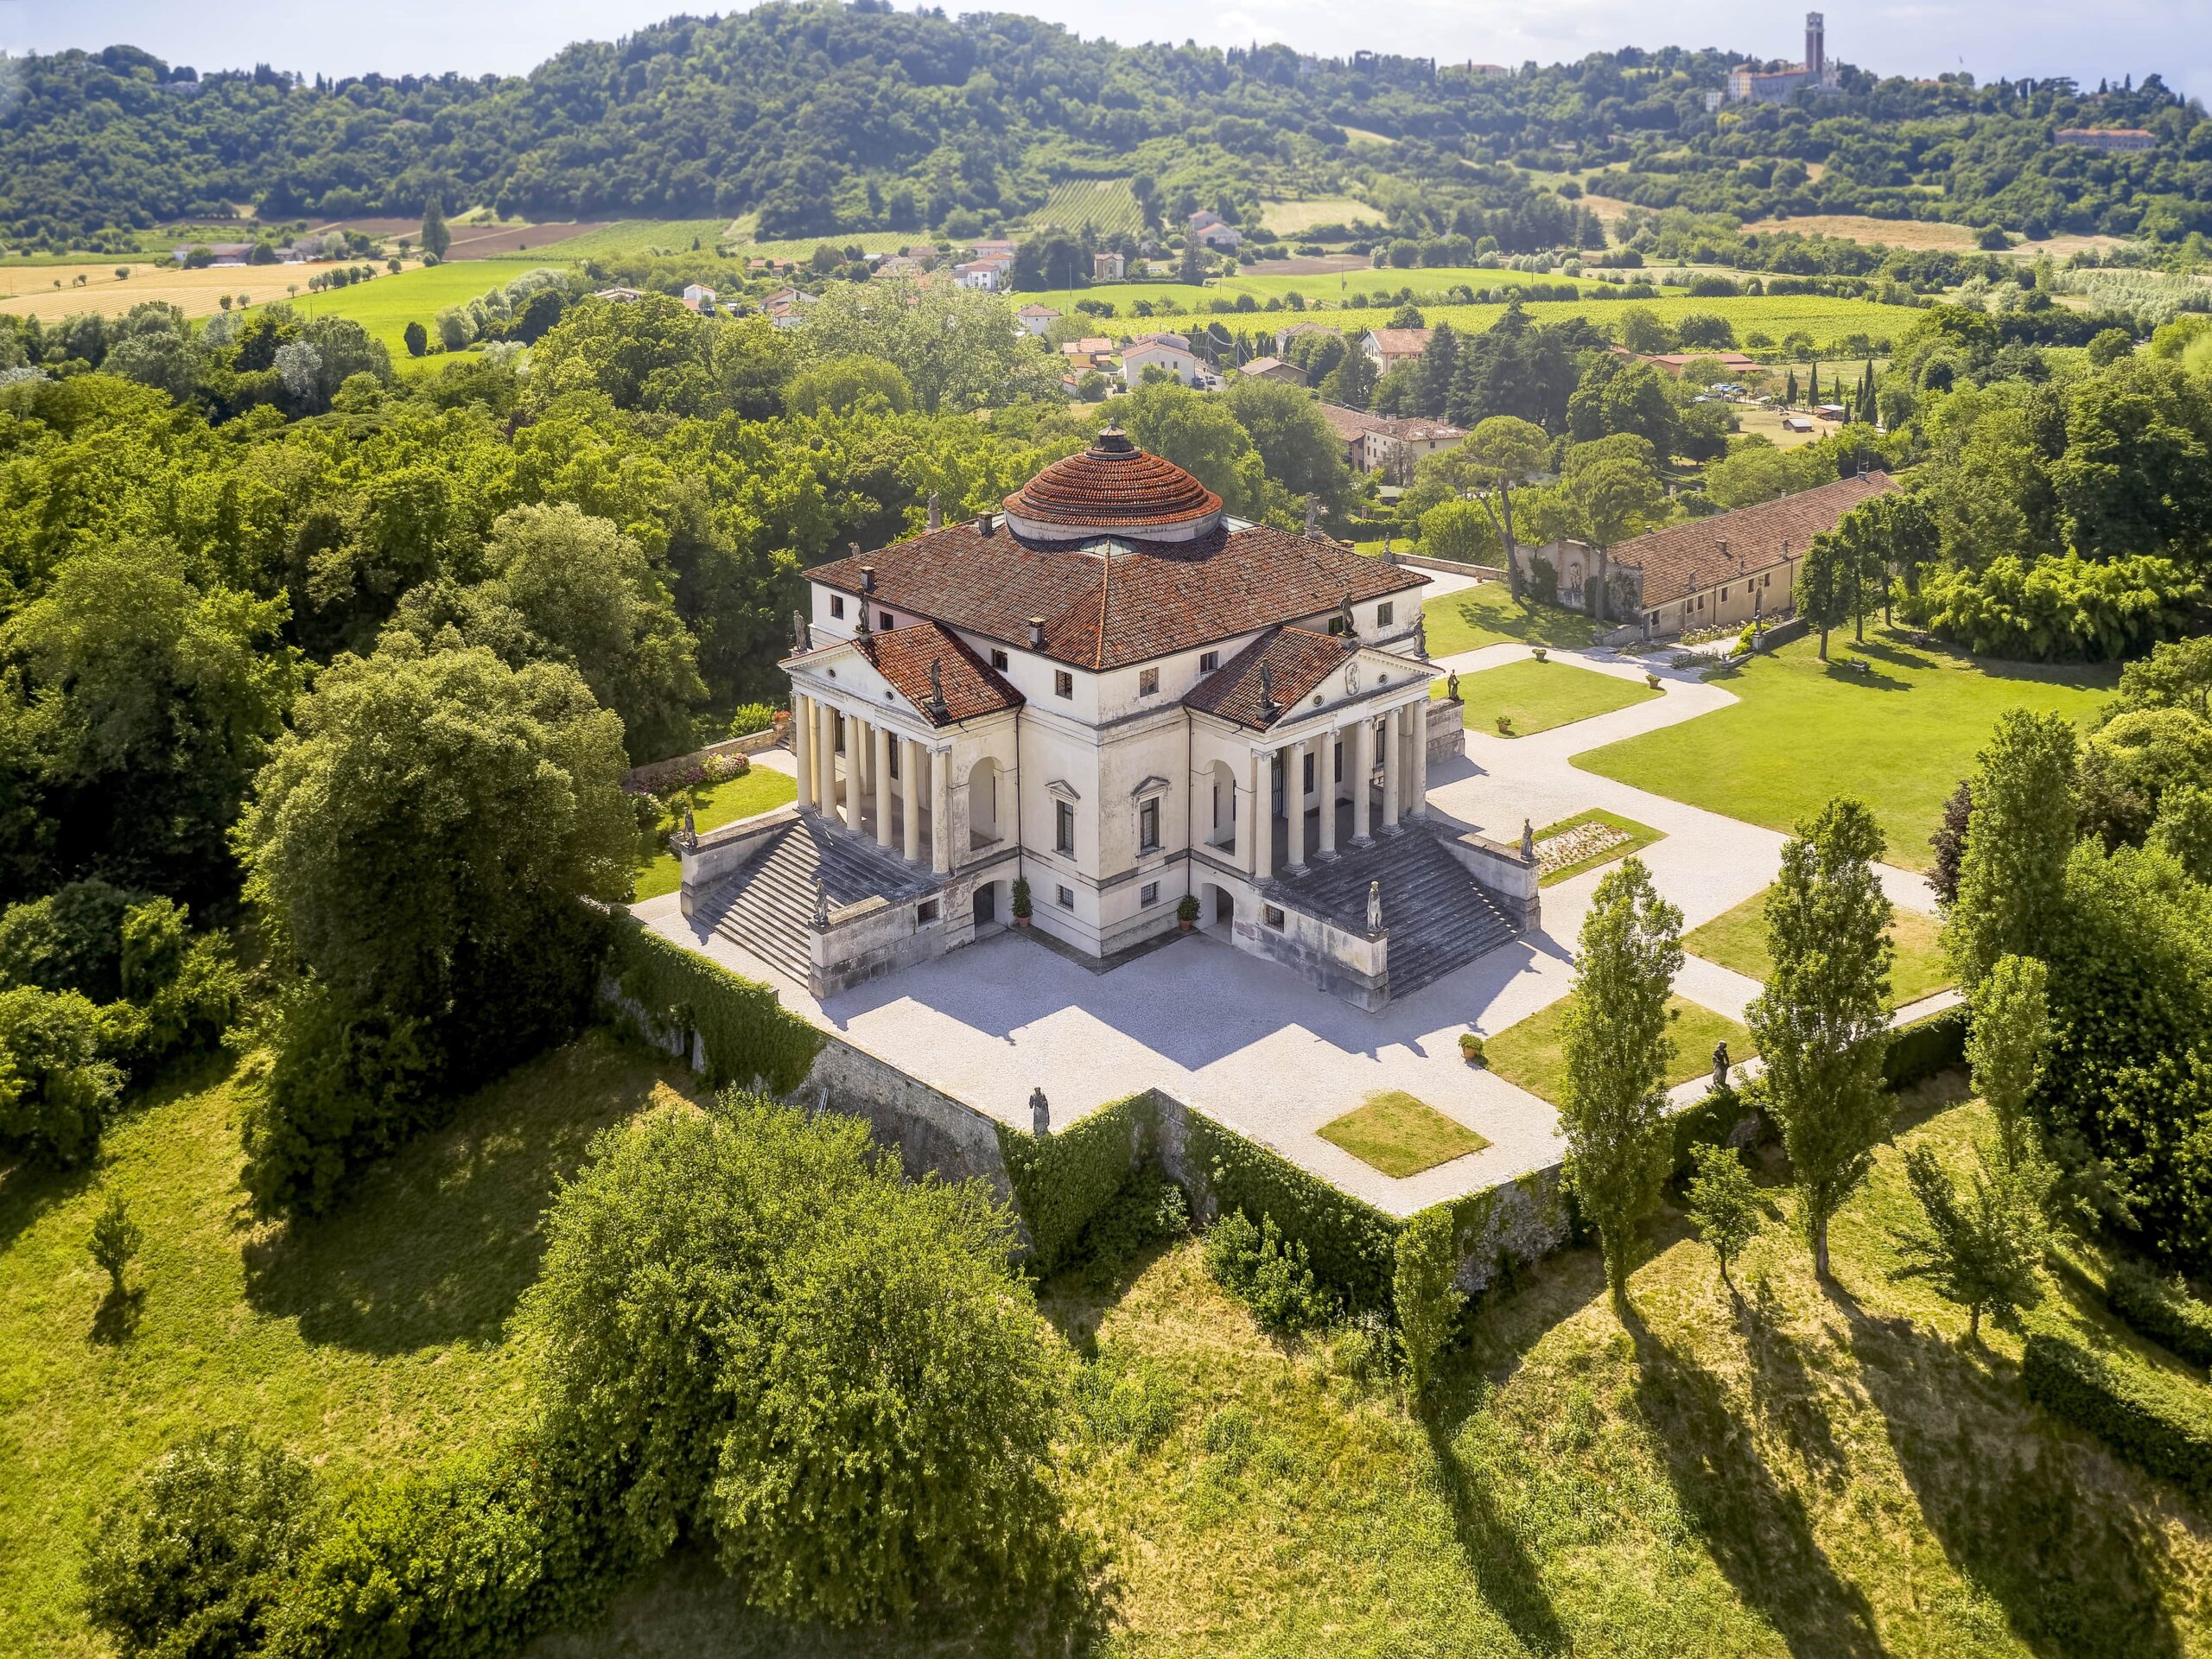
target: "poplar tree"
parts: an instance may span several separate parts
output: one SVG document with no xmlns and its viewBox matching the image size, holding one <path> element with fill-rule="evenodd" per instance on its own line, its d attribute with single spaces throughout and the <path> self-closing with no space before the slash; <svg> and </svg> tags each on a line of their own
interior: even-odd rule
<svg viewBox="0 0 2212 1659">
<path fill-rule="evenodd" d="M 1668 1006 L 1673 979 L 1682 965 L 1681 912 L 1659 896 L 1642 861 L 1630 856 L 1600 882 L 1580 934 L 1575 987 L 1563 1035 L 1567 1086 L 1561 1118 L 1568 1145 L 1567 1173 L 1583 1211 L 1599 1229 L 1609 1285 L 1617 1301 L 1624 1300 L 1637 1227 L 1657 1205 L 1668 1171 L 1669 1144 L 1663 1116 L 1666 1075 L 1670 1050 Z"/>
<path fill-rule="evenodd" d="M 1961 859 L 1957 895 L 1946 929 L 1946 944 L 1963 987 L 1971 994 L 2001 957 L 2033 954 L 2047 941 L 2063 893 L 2066 867 L 2075 837 L 2076 741 L 2073 727 L 2060 715 L 2014 709 L 2001 716 L 1969 782 L 1973 807 Z"/>
<path fill-rule="evenodd" d="M 420 227 L 419 239 L 424 252 L 442 261 L 450 245 L 450 234 L 445 220 L 441 200 L 434 196 L 426 206 Z"/>
<path fill-rule="evenodd" d="M 1866 806 L 1840 796 L 1833 801 L 1783 849 L 1781 872 L 1767 903 L 1768 945 L 1775 966 L 1764 992 L 1748 1009 L 1747 1023 L 1766 1065 L 1773 1109 L 1801 1193 L 1804 1223 L 1819 1278 L 1828 1278 L 1827 1226 L 1870 1168 L 1873 1149 L 1888 1134 L 1893 1109 L 1880 1077 L 1889 1027 L 1891 906 L 1873 867 L 1884 850 L 1884 836 Z"/>
</svg>

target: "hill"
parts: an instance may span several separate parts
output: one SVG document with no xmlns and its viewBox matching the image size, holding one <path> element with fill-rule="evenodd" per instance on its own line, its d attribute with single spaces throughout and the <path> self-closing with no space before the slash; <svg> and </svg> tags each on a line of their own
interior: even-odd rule
<svg viewBox="0 0 2212 1659">
<path fill-rule="evenodd" d="M 1564 195 L 1563 164 L 1608 202 L 1761 217 L 1824 213 L 2177 238 L 2212 228 L 2212 126 L 2152 76 L 2125 92 L 1881 78 L 1846 67 L 1840 96 L 1798 107 L 1705 108 L 1739 53 L 1635 48 L 1491 79 L 1397 55 L 1313 60 L 1281 44 L 1240 50 L 1114 44 L 1012 14 L 894 13 L 885 1 L 773 3 L 737 16 L 674 19 L 620 41 L 573 45 L 525 76 L 474 79 L 452 73 L 306 79 L 270 68 L 204 75 L 127 46 L 11 60 L 0 71 L 0 232 L 35 247 L 92 244 L 184 217 L 222 219 L 248 203 L 264 219 L 418 214 L 430 198 L 546 220 L 753 216 L 760 238 L 1013 224 L 1039 212 L 1066 182 L 1128 178 L 1168 225 L 1201 206 L 1257 221 L 1262 200 L 1340 196 L 1356 170 L 1396 231 L 1444 230 L 1557 241 L 1597 238 L 1596 215 Z M 2150 151 L 2106 155 L 2054 146 L 2053 129 L 2071 124 L 2145 126 L 2158 141 Z M 1549 204 L 1539 231 L 1520 209 Z"/>
</svg>

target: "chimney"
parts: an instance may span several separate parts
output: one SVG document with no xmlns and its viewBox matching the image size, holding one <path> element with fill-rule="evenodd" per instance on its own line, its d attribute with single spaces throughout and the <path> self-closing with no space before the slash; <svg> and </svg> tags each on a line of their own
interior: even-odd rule
<svg viewBox="0 0 2212 1659">
<path fill-rule="evenodd" d="M 939 493 L 932 490 L 927 497 L 927 529 L 935 531 L 942 528 L 943 519 Z"/>
<path fill-rule="evenodd" d="M 988 513 L 980 517 L 976 523 L 978 534 L 986 538 L 991 537 L 995 532 L 995 522 L 993 517 Z"/>
<path fill-rule="evenodd" d="M 863 564 L 861 568 L 861 591 L 864 594 L 873 594 L 875 590 L 875 567 L 871 564 Z"/>
<path fill-rule="evenodd" d="M 1027 620 L 1029 643 L 1032 649 L 1042 649 L 1045 642 L 1046 620 L 1040 616 L 1032 616 Z"/>
</svg>

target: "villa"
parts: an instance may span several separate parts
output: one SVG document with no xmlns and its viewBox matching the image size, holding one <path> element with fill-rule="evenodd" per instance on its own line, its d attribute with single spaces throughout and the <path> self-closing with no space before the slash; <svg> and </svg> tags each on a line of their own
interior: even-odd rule
<svg viewBox="0 0 2212 1659">
<path fill-rule="evenodd" d="M 1464 743 L 1460 704 L 1432 697 L 1420 601 L 1428 576 L 1325 538 L 1239 520 L 1199 480 L 1107 428 L 1085 451 L 1046 467 L 993 512 L 906 541 L 815 568 L 788 658 L 798 802 L 779 812 L 681 839 L 682 913 L 824 996 L 937 956 L 1019 920 L 1075 957 L 1104 964 L 1193 924 L 1371 1011 L 1510 940 L 1537 921 L 1535 856 L 1427 819 L 1429 760 Z"/>
</svg>

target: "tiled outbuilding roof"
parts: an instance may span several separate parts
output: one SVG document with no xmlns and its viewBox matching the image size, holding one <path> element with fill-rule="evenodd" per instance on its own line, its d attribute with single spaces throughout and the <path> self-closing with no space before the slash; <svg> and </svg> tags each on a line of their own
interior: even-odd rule
<svg viewBox="0 0 2212 1659">
<path fill-rule="evenodd" d="M 989 536 L 970 520 L 810 570 L 810 580 L 848 594 L 861 594 L 862 563 L 875 569 L 871 601 L 1085 669 L 1109 669 L 1148 661 L 1256 631 L 1426 585 L 1429 578 L 1417 570 L 1358 555 L 1338 543 L 1264 526 L 1233 527 L 1224 522 L 1191 541 L 1081 544 L 1025 544 L 996 520 Z M 1044 619 L 1042 645 L 1031 646 L 1027 622 L 1032 616 Z"/>
<path fill-rule="evenodd" d="M 1395 328 L 1386 327 L 1370 331 L 1379 353 L 1386 356 L 1419 356 L 1425 353 L 1430 339 L 1430 330 L 1427 328 Z"/>
<path fill-rule="evenodd" d="M 1024 700 L 1020 693 L 950 631 L 934 622 L 924 621 L 890 631 L 855 636 L 849 643 L 924 716 L 938 728 L 1020 706 Z"/>
<path fill-rule="evenodd" d="M 1267 631 L 1217 671 L 1204 678 L 1182 699 L 1186 707 L 1262 731 L 1298 709 L 1303 699 L 1360 648 L 1357 640 L 1293 626 L 1278 626 Z"/>
<path fill-rule="evenodd" d="M 1341 441 L 1349 442 L 1363 436 L 1366 433 L 1382 429 L 1389 423 L 1385 418 L 1363 411 L 1322 401 L 1317 405 L 1321 416 Z"/>
<path fill-rule="evenodd" d="M 1831 530 L 1853 505 L 1897 489 L 1896 480 L 1885 472 L 1873 470 L 1751 506 L 1663 528 L 1609 550 L 1612 564 L 1638 568 L 1643 572 L 1643 604 L 1647 608 L 1672 602 L 1697 588 L 1701 589 L 1778 564 L 1784 557 L 1802 558 L 1814 535 Z"/>
</svg>

